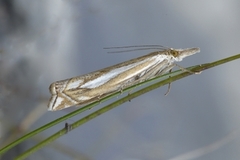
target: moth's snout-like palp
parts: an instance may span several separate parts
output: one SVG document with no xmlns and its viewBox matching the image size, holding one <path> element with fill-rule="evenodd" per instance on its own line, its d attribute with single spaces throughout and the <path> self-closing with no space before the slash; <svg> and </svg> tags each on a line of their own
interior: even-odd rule
<svg viewBox="0 0 240 160">
<path fill-rule="evenodd" d="M 182 61 L 182 59 L 184 59 L 186 57 L 190 56 L 199 52 L 200 52 L 200 48 L 189 48 L 185 49 L 174 49 L 179 52 L 178 56 L 176 57 L 176 61 Z"/>
</svg>

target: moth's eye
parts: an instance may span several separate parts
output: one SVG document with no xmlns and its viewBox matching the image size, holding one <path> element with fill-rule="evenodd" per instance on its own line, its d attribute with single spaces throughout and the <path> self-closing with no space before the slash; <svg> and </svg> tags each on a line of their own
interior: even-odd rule
<svg viewBox="0 0 240 160">
<path fill-rule="evenodd" d="M 175 57 L 177 57 L 179 54 L 179 52 L 175 50 L 171 50 L 171 54 Z"/>
</svg>

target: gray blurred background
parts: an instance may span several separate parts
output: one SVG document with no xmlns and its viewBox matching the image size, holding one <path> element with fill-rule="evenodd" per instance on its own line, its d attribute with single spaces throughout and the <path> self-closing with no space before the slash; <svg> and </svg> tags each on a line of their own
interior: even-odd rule
<svg viewBox="0 0 240 160">
<path fill-rule="evenodd" d="M 152 0 L 147 1 L 141 0 L 91 0 L 43 0 L 39 1 L 25 0 L 1 0 L 0 5 L 0 142 L 2 147 L 16 138 L 74 110 L 74 108 L 55 112 L 47 112 L 47 105 L 50 95 L 48 88 L 52 82 L 83 74 L 109 66 L 149 53 L 151 51 L 141 51 L 128 53 L 108 54 L 104 47 L 149 44 L 157 44 L 174 48 L 201 47 L 201 52 L 185 59 L 178 64 L 185 67 L 214 61 L 239 53 L 240 31 L 240 1 L 234 0 L 193 1 L 189 0 L 174 1 Z M 239 114 L 240 98 L 239 94 L 240 64 L 237 60 L 206 71 L 199 75 L 194 75 L 174 82 L 168 96 L 164 96 L 167 90 L 166 86 L 148 93 L 120 106 L 68 133 L 50 145 L 33 154 L 27 159 L 78 159 L 101 160 L 140 160 L 193 159 L 200 160 L 239 159 L 240 153 Z M 2 159 L 12 159 L 33 145 L 64 127 L 64 122 L 23 143 L 6 153 Z M 109 103 L 106 102 L 80 115 L 65 121 L 71 123 Z"/>
</svg>

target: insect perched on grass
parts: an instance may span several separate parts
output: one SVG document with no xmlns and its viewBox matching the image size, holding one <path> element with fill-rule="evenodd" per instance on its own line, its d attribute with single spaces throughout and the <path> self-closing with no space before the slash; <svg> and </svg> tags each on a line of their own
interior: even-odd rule
<svg viewBox="0 0 240 160">
<path fill-rule="evenodd" d="M 175 65 L 176 67 L 175 61 L 180 61 L 184 58 L 194 54 L 200 52 L 199 48 L 176 49 L 169 48 L 158 45 L 144 45 L 140 46 L 130 46 L 118 47 L 104 48 L 107 49 L 121 49 L 126 48 L 129 50 L 121 51 L 116 52 L 122 52 L 138 50 L 157 49 L 157 51 L 152 52 L 146 55 L 123 62 L 106 68 L 83 75 L 55 82 L 50 85 L 50 91 L 52 95 L 48 105 L 48 111 L 54 111 L 64 109 L 73 106 L 86 104 L 97 101 L 102 98 L 107 96 L 114 92 L 119 91 L 128 87 L 163 74 L 170 71 Z M 134 49 L 128 49 L 134 47 L 138 47 Z"/>
</svg>

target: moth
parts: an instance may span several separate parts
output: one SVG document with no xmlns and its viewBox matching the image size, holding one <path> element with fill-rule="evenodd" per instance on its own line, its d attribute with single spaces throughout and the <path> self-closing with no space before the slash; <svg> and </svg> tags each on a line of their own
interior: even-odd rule
<svg viewBox="0 0 240 160">
<path fill-rule="evenodd" d="M 156 45 L 147 45 L 145 46 L 137 46 L 141 47 L 136 50 L 149 49 L 158 49 L 158 51 L 155 51 L 143 56 L 136 58 L 99 70 L 83 75 L 55 82 L 50 85 L 49 90 L 52 95 L 49 102 L 48 107 L 48 111 L 55 111 L 64 109 L 72 106 L 88 104 L 96 101 L 109 95 L 114 92 L 120 91 L 128 87 L 139 83 L 163 74 L 170 71 L 175 65 L 176 67 L 175 61 L 180 61 L 184 58 L 194 54 L 200 52 L 200 49 L 198 48 L 176 49 L 164 47 Z M 124 48 L 133 47 L 135 46 L 125 46 Z M 123 47 L 111 47 L 114 48 L 121 48 Z M 105 49 L 111 49 L 110 47 Z"/>
</svg>

